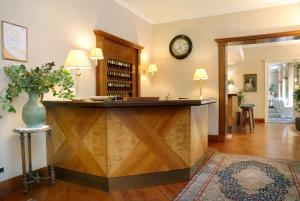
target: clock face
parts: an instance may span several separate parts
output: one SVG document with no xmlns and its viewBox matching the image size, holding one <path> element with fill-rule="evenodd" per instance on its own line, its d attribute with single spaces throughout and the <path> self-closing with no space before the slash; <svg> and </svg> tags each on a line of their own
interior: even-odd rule
<svg viewBox="0 0 300 201">
<path fill-rule="evenodd" d="M 169 50 L 172 56 L 178 59 L 183 59 L 187 57 L 190 53 L 192 49 L 192 44 L 191 39 L 184 35 L 179 35 L 172 39 L 171 43 L 170 41 Z"/>
</svg>

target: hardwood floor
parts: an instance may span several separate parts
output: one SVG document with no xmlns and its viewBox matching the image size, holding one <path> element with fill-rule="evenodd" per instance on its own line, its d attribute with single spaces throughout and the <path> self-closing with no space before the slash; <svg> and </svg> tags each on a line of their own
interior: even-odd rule
<svg viewBox="0 0 300 201">
<path fill-rule="evenodd" d="M 0 196 L 0 201 L 26 201 L 31 198 L 40 201 L 170 201 L 183 189 L 187 182 L 183 182 L 174 184 L 145 188 L 138 190 L 131 190 L 127 191 L 117 192 L 108 193 L 94 188 L 90 188 L 66 182 L 62 181 L 57 181 L 56 185 L 51 187 L 46 184 L 45 183 L 34 187 L 30 189 L 29 193 L 25 197 L 21 190 L 17 192 L 11 193 L 7 195 L 2 198 Z"/>
<path fill-rule="evenodd" d="M 220 152 L 240 154 L 253 155 L 262 157 L 273 158 L 277 158 L 295 160 L 300 160 L 300 132 L 296 130 L 294 124 L 257 123 L 256 122 L 256 127 L 254 132 L 250 134 L 249 129 L 246 130 L 242 130 L 237 133 L 232 135 L 232 139 L 228 140 L 224 143 L 210 143 L 209 147 L 217 150 Z"/>
<path fill-rule="evenodd" d="M 21 190 L 17 192 L 12 193 L 0 198 L 1 201 L 27 201 L 30 197 L 38 201 L 170 201 L 183 189 L 187 182 L 183 182 L 179 183 L 135 190 L 124 191 L 120 192 L 107 193 L 93 188 L 89 188 L 74 184 L 62 181 L 58 181 L 56 185 L 50 188 L 47 184 L 35 185 L 25 197 Z M 254 132 L 250 134 L 249 132 L 241 131 L 233 135 L 232 139 L 229 140 L 224 143 L 209 143 L 210 148 L 223 152 L 229 153 L 253 155 L 272 158 L 282 158 L 296 160 L 300 160 L 300 132 L 296 131 L 293 125 L 289 124 L 268 124 L 258 123 Z"/>
</svg>

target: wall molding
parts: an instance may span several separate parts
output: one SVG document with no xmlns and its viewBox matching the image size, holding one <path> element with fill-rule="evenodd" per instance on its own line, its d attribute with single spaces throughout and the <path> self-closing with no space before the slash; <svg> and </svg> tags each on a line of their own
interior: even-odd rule
<svg viewBox="0 0 300 201">
<path fill-rule="evenodd" d="M 255 123 L 265 123 L 265 119 L 263 118 L 255 118 Z"/>
<path fill-rule="evenodd" d="M 211 143 L 219 142 L 219 135 L 208 135 L 208 142 Z"/>
</svg>

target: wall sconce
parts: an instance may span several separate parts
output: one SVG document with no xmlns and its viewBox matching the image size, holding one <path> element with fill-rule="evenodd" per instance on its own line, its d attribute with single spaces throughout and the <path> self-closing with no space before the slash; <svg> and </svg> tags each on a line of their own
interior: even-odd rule
<svg viewBox="0 0 300 201">
<path fill-rule="evenodd" d="M 91 49 L 89 57 L 90 59 L 95 61 L 95 65 L 97 66 L 98 64 L 98 60 L 100 60 L 104 59 L 103 53 L 101 48 L 94 48 L 92 49 Z"/>
<path fill-rule="evenodd" d="M 148 68 L 148 72 L 152 74 L 153 77 L 154 73 L 158 71 L 157 65 L 155 64 L 150 64 Z"/>
</svg>

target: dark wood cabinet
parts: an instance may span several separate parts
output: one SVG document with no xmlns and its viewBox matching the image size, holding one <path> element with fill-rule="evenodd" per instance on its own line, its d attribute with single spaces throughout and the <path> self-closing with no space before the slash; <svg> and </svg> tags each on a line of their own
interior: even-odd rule
<svg viewBox="0 0 300 201">
<path fill-rule="evenodd" d="M 94 32 L 96 36 L 96 47 L 101 48 L 103 52 L 104 59 L 99 61 L 96 72 L 96 95 L 107 96 L 115 96 L 121 100 L 126 97 L 138 97 L 140 93 L 139 73 L 140 57 L 141 52 L 143 47 L 123 39 L 100 30 L 95 30 Z"/>
</svg>

